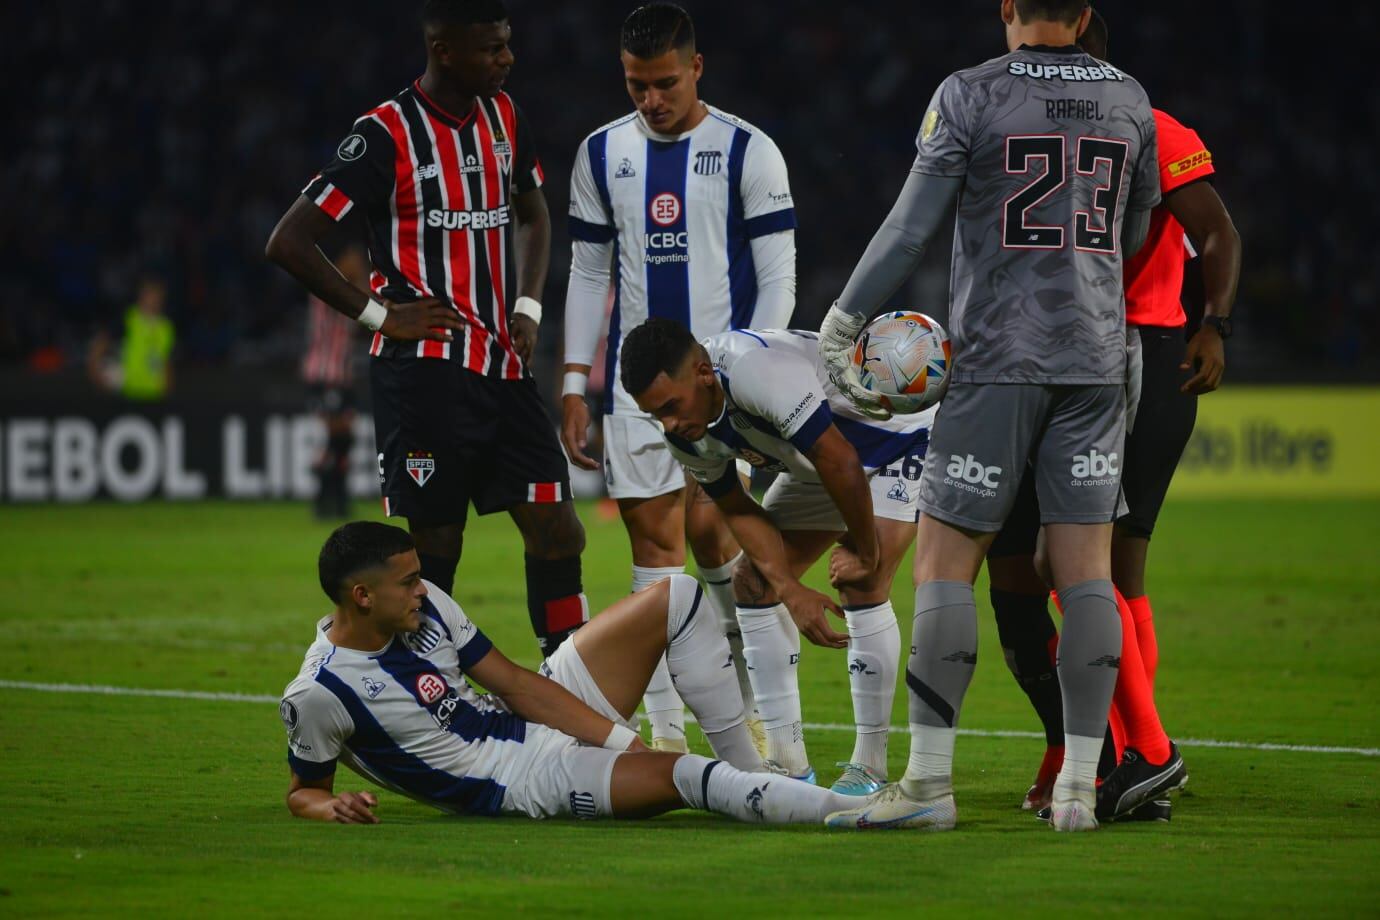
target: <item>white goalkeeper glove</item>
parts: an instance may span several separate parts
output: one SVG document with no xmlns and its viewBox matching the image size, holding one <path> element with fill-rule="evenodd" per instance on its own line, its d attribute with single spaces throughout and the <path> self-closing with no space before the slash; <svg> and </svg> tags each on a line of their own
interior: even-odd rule
<svg viewBox="0 0 1380 920">
<path fill-rule="evenodd" d="M 857 337 L 866 323 L 868 317 L 841 311 L 836 301 L 827 313 L 820 327 L 819 350 L 832 382 L 859 411 L 869 417 L 880 420 L 889 419 L 892 414 L 878 396 L 864 387 L 852 359 Z"/>
</svg>

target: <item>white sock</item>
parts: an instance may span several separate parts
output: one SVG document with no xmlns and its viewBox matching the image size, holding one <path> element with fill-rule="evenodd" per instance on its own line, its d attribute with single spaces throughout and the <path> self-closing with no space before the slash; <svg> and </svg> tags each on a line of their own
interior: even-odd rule
<svg viewBox="0 0 1380 920">
<path fill-rule="evenodd" d="M 684 705 L 672 682 L 664 657 L 654 671 L 644 696 L 644 705 L 654 738 L 679 741 L 685 739 L 684 724 Z M 648 567 L 632 565 L 632 593 L 636 593 L 664 579 L 684 572 L 683 566 L 667 567 Z"/>
<path fill-rule="evenodd" d="M 711 568 L 700 567 L 699 573 L 732 653 L 740 691 L 749 717 L 754 713 L 756 706 L 743 649 L 741 630 L 736 615 L 736 606 L 732 583 L 733 569 L 743 556 L 741 552 L 722 566 Z"/>
<path fill-rule="evenodd" d="M 1064 761 L 1056 780 L 1053 792 L 1054 797 L 1061 800 L 1080 798 L 1089 806 L 1095 805 L 1096 791 L 1096 772 L 1104 738 L 1066 734 Z"/>
<path fill-rule="evenodd" d="M 916 723 L 910 723 L 911 736 L 909 761 L 902 783 L 903 791 L 916 801 L 927 801 L 952 792 L 951 770 L 956 733 L 956 728 L 932 726 Z"/>
<path fill-rule="evenodd" d="M 697 720 L 716 756 L 739 769 L 752 772 L 763 768 L 745 721 L 744 705 L 733 674 L 728 643 L 715 620 L 698 582 L 689 575 L 672 575 L 667 621 L 668 648 L 664 657 L 676 688 Z"/>
<path fill-rule="evenodd" d="M 899 629 L 892 604 L 888 601 L 872 607 L 845 610 L 849 640 L 847 662 L 856 728 L 855 746 L 850 761 L 868 766 L 883 776 L 887 775 L 887 747 L 891 712 L 896 688 L 900 649 Z"/>
<path fill-rule="evenodd" d="M 673 768 L 674 783 L 683 800 L 689 807 L 716 812 L 742 821 L 773 824 L 820 823 L 830 813 L 856 807 L 858 799 L 833 792 L 826 788 L 770 774 L 742 772 L 725 763 L 691 754 L 679 757 Z"/>
<path fill-rule="evenodd" d="M 800 646 L 799 633 L 782 603 L 769 607 L 737 607 L 737 615 L 742 633 L 745 655 L 758 710 L 765 727 L 768 745 L 768 758 L 778 763 L 794 776 L 808 772 L 809 765 L 803 738 L 801 707 L 797 675 Z"/>
</svg>

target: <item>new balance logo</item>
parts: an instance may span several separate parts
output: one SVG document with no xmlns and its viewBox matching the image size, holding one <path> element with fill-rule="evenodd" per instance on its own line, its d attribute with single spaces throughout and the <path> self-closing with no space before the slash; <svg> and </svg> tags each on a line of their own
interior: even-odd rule
<svg viewBox="0 0 1380 920">
<path fill-rule="evenodd" d="M 1087 663 L 1088 667 L 1106 667 L 1119 669 L 1120 657 L 1111 655 L 1104 655 Z"/>
<path fill-rule="evenodd" d="M 959 650 L 951 653 L 940 660 L 953 663 L 976 664 L 977 658 L 976 653 Z"/>
<path fill-rule="evenodd" d="M 585 792 L 571 792 L 569 798 L 571 811 L 574 816 L 581 819 L 593 819 L 598 815 L 593 794 Z"/>
</svg>

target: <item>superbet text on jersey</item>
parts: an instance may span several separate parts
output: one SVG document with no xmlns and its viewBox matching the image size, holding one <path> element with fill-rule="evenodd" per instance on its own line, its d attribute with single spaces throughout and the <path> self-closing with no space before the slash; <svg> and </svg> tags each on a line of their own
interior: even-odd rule
<svg viewBox="0 0 1380 920">
<path fill-rule="evenodd" d="M 510 340 L 506 313 L 516 297 L 516 281 L 511 257 L 513 221 L 510 194 L 538 188 L 544 179 L 524 116 L 507 93 L 479 99 L 469 113 L 447 113 L 415 83 L 360 118 L 338 148 L 335 157 L 302 193 L 336 221 L 359 209 L 367 220 L 373 269 L 369 285 L 375 293 L 399 303 L 432 297 L 451 303 L 467 324 L 453 341 L 392 342 L 376 332 L 369 352 L 374 356 L 432 358 L 457 361 L 473 372 L 507 380 L 522 378 L 525 369 Z"/>
</svg>

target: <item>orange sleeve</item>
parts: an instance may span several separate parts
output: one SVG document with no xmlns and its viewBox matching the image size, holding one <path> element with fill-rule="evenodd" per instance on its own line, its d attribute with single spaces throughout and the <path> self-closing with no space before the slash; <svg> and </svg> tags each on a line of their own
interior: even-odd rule
<svg viewBox="0 0 1380 920">
<path fill-rule="evenodd" d="M 1183 125 L 1166 113 L 1154 109 L 1158 140 L 1158 150 L 1162 193 L 1166 193 L 1191 182 L 1211 175 L 1215 172 L 1211 154 L 1196 131 Z"/>
</svg>

